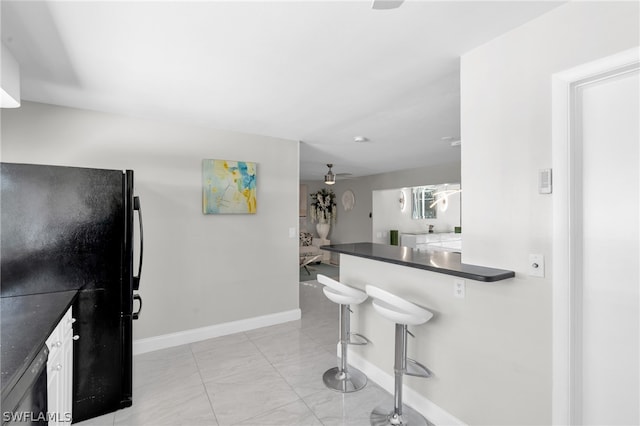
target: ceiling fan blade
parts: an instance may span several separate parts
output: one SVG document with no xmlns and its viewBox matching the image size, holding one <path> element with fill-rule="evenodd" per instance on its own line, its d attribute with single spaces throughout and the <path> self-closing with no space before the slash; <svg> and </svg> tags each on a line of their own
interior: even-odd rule
<svg viewBox="0 0 640 426">
<path fill-rule="evenodd" d="M 404 1 L 405 0 L 373 0 L 372 3 L 372 9 L 379 10 L 383 10 L 394 9 L 400 7 Z"/>
</svg>

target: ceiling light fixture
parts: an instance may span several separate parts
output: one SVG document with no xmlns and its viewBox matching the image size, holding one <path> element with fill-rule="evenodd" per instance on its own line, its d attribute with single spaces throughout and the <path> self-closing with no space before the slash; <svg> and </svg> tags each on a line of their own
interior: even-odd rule
<svg viewBox="0 0 640 426">
<path fill-rule="evenodd" d="M 327 166 L 329 169 L 327 174 L 325 174 L 324 181 L 324 183 L 328 185 L 332 185 L 335 184 L 336 180 L 335 179 L 335 175 L 332 171 L 331 169 L 333 166 L 333 164 L 327 164 Z"/>
<path fill-rule="evenodd" d="M 363 136 L 355 136 L 354 138 L 354 142 L 359 143 L 361 143 L 369 141 L 369 139 Z"/>
<path fill-rule="evenodd" d="M 1 50 L 1 91 L 0 89 L 1 96 L 0 107 L 5 108 L 15 108 L 20 107 L 20 68 L 18 62 L 6 46 L 2 43 Z"/>
</svg>

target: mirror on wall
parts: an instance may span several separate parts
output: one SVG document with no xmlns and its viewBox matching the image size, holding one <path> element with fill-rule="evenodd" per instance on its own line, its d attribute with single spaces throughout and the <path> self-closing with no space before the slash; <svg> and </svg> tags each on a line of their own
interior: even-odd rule
<svg viewBox="0 0 640 426">
<path fill-rule="evenodd" d="M 429 233 L 439 234 L 452 233 L 459 233 L 461 229 L 461 185 L 457 183 L 445 183 L 441 184 L 427 184 L 418 186 L 372 191 L 372 242 L 390 244 L 390 230 L 398 230 L 400 235 L 410 233 L 420 234 Z"/>
<path fill-rule="evenodd" d="M 398 231 L 401 246 L 427 250 L 462 251 L 461 206 L 461 183 L 443 183 L 391 189 L 372 191 L 372 234 L 371 241 L 377 243 L 392 244 L 391 231 Z M 427 243 L 421 243 L 424 239 Z"/>
<path fill-rule="evenodd" d="M 437 206 L 436 193 L 438 189 L 436 185 L 430 185 L 428 186 L 420 186 L 411 188 L 412 198 L 412 219 L 437 219 Z"/>
</svg>

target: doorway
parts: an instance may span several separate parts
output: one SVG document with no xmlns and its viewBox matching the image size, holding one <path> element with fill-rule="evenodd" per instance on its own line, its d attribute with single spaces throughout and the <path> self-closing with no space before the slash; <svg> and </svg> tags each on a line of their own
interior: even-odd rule
<svg viewBox="0 0 640 426">
<path fill-rule="evenodd" d="M 638 50 L 630 51 L 554 76 L 554 127 L 553 168 L 554 172 L 553 363 L 553 424 L 593 425 L 640 424 L 640 418 L 640 244 L 640 119 L 640 68 L 638 62 Z"/>
</svg>

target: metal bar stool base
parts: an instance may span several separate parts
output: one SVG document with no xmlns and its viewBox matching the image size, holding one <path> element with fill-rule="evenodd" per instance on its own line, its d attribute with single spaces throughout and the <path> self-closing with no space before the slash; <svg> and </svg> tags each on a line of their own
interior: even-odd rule
<svg viewBox="0 0 640 426">
<path fill-rule="evenodd" d="M 323 375 L 323 382 L 328 388 L 342 393 L 348 393 L 357 391 L 365 387 L 368 378 L 360 371 L 354 368 L 350 368 L 345 371 L 341 371 L 339 367 L 335 367 L 326 371 Z"/>
<path fill-rule="evenodd" d="M 433 426 L 433 424 L 424 418 L 424 417 L 414 410 L 404 405 L 402 407 L 402 416 L 394 416 L 394 407 L 393 403 L 383 403 L 375 408 L 370 415 L 370 422 L 371 426 L 402 426 Z"/>
</svg>

